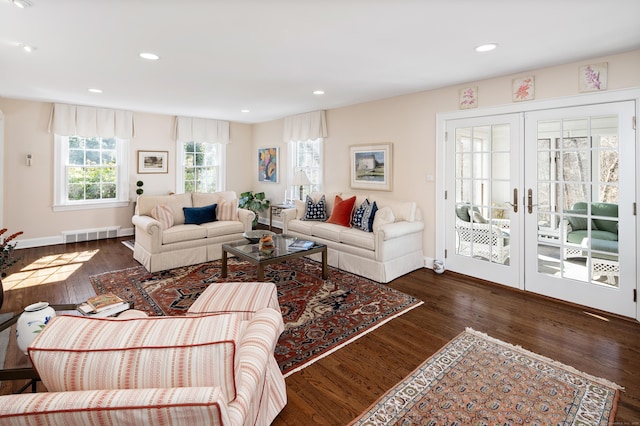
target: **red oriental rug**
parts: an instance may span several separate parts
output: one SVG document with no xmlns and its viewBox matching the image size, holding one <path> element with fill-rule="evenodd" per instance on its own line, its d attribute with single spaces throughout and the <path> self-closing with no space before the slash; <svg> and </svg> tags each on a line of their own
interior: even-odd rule
<svg viewBox="0 0 640 426">
<path fill-rule="evenodd" d="M 286 329 L 279 339 L 275 354 L 283 374 L 287 376 L 324 357 L 394 318 L 407 312 L 424 302 L 386 286 L 353 274 L 329 266 L 329 279 L 322 281 L 320 263 L 300 258 L 284 263 L 270 265 L 265 268 L 265 280 L 277 284 L 278 297 Z M 199 295 L 210 285 L 230 281 L 256 281 L 256 267 L 235 258 L 229 258 L 227 278 L 221 278 L 221 260 L 154 273 L 150 273 L 141 266 L 102 274 L 90 277 L 97 294 L 111 292 L 128 301 L 134 301 L 136 309 L 144 311 L 153 316 L 164 315 L 183 315 Z"/>
<path fill-rule="evenodd" d="M 412 373 L 373 404 L 369 409 L 350 424 L 362 426 L 385 425 L 511 425 L 520 424 L 551 425 L 605 425 L 613 423 L 621 387 L 604 379 L 597 378 L 577 371 L 573 368 L 501 341 L 469 328 L 428 359 Z"/>
</svg>

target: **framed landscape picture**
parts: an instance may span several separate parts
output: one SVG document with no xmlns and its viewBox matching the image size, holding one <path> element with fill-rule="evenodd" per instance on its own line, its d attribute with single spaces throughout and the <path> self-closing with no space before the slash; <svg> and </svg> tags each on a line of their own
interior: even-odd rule
<svg viewBox="0 0 640 426">
<path fill-rule="evenodd" d="M 279 172 L 278 167 L 278 148 L 258 148 L 258 181 L 263 182 L 278 183 L 278 176 Z"/>
<path fill-rule="evenodd" d="M 138 174 L 149 173 L 168 173 L 168 151 L 138 151 Z"/>
<path fill-rule="evenodd" d="M 393 160 L 392 143 L 383 143 L 385 144 L 361 145 L 352 145 L 350 148 L 350 166 L 351 188 L 360 189 L 392 191 L 392 169 Z"/>
</svg>

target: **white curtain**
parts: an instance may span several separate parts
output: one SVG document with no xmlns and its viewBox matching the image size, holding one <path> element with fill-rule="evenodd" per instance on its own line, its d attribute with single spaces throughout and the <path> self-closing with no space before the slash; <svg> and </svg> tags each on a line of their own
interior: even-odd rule
<svg viewBox="0 0 640 426">
<path fill-rule="evenodd" d="M 184 117 L 177 116 L 176 119 L 176 139 L 183 142 L 195 142 L 200 143 L 202 142 L 228 144 L 230 140 L 229 121 L 224 121 L 211 119 Z"/>
<path fill-rule="evenodd" d="M 286 117 L 284 120 L 284 131 L 283 140 L 284 142 L 313 140 L 327 137 L 327 130 L 326 115 L 324 110 L 323 110 Z"/>
<path fill-rule="evenodd" d="M 50 118 L 48 131 L 59 135 L 68 136 L 79 136 L 90 137 L 99 136 L 105 138 L 116 137 L 122 139 L 131 139 L 134 135 L 134 124 L 133 113 L 129 111 L 117 110 L 85 106 L 80 106 L 56 103 L 52 107 Z"/>
</svg>

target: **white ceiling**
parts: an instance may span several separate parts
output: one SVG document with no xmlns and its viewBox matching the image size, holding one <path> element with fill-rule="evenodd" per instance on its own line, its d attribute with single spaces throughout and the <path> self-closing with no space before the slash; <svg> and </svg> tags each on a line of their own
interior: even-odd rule
<svg viewBox="0 0 640 426">
<path fill-rule="evenodd" d="M 249 123 L 261 122 L 308 111 L 338 107 L 531 70 L 640 48 L 640 0 L 629 0 L 170 0 L 31 0 L 32 7 L 19 9 L 7 0 L 0 0 L 0 97 L 92 105 L 174 115 L 214 118 Z M 498 50 L 482 54 L 473 51 L 475 46 L 489 42 L 499 43 Z M 142 51 L 155 52 L 162 58 L 154 63 L 137 57 Z M 26 54 L 18 44 L 31 44 L 38 49 Z M 325 96 L 312 95 L 317 88 L 326 91 Z M 103 89 L 101 94 L 88 93 L 89 88 Z"/>
</svg>

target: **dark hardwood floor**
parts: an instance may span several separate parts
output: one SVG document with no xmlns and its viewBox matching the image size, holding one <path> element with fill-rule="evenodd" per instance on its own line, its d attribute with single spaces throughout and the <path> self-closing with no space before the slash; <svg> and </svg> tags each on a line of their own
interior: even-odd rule
<svg viewBox="0 0 640 426">
<path fill-rule="evenodd" d="M 424 304 L 403 315 L 301 371 L 287 378 L 288 404 L 275 421 L 274 425 L 344 425 L 361 413 L 383 393 L 402 379 L 427 358 L 468 326 L 494 337 L 572 366 L 581 371 L 613 381 L 626 388 L 621 395 L 615 420 L 617 424 L 640 424 L 640 323 L 630 320 L 529 294 L 449 272 L 439 276 L 423 268 L 393 281 L 389 286 L 423 300 Z M 88 276 L 138 265 L 132 258 L 132 252 L 117 239 L 19 250 L 24 257 L 11 271 L 21 274 L 21 280 L 7 288 L 2 312 L 16 311 L 31 303 L 44 300 L 54 303 L 79 302 L 94 294 Z M 0 391 L 2 395 L 17 390 L 23 383 L 4 382 Z M 7 362 L 16 363 L 21 355 L 15 354 Z M 14 348 L 15 339 L 11 337 L 8 357 Z M 31 272 L 15 272 L 21 269 Z"/>
</svg>

